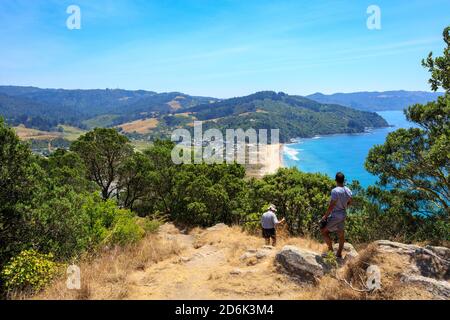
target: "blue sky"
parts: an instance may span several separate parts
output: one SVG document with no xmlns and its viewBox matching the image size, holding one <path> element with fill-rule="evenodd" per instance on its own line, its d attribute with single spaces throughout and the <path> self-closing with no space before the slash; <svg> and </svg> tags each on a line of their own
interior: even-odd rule
<svg viewBox="0 0 450 320">
<path fill-rule="evenodd" d="M 440 54 L 443 48 L 442 33 L 445 26 L 450 24 L 450 0 L 380 0 L 327 1 L 207 0 L 135 0 L 61 0 L 0 0 L 0 85 L 31 85 L 50 88 L 114 88 L 154 90 L 160 92 L 179 91 L 195 95 L 213 96 L 222 98 L 249 94 L 261 90 L 272 90 L 304 95 L 319 91 L 326 93 L 362 91 L 407 90 L 429 90 L 427 72 L 419 63 L 430 51 Z M 66 27 L 67 7 L 74 4 L 81 8 L 81 30 L 70 30 Z M 381 30 L 370 30 L 366 27 L 367 7 L 374 4 L 381 8 Z"/>
</svg>

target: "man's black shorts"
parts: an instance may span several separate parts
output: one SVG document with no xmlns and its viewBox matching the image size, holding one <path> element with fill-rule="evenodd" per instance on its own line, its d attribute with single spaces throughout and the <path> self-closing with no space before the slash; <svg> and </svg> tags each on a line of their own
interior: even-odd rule
<svg viewBox="0 0 450 320">
<path fill-rule="evenodd" d="M 269 229 L 264 229 L 263 227 L 262 232 L 262 234 L 265 239 L 271 238 L 275 238 L 276 236 L 276 232 L 275 228 Z"/>
</svg>

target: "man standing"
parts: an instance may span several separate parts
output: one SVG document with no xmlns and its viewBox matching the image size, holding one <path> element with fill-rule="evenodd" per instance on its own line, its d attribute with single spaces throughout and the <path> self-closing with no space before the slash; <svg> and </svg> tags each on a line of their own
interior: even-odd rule
<svg viewBox="0 0 450 320">
<path fill-rule="evenodd" d="M 332 190 L 331 195 L 331 200 L 326 213 L 321 220 L 321 232 L 329 250 L 333 253 L 332 241 L 330 237 L 330 232 L 336 232 L 339 239 L 339 247 L 335 257 L 342 258 L 342 252 L 345 240 L 345 235 L 344 231 L 347 207 L 352 203 L 352 193 L 350 189 L 344 186 L 345 177 L 343 173 L 338 172 L 335 179 L 337 187 Z"/>
<path fill-rule="evenodd" d="M 279 222 L 277 218 L 275 213 L 276 211 L 275 205 L 271 204 L 268 209 L 268 211 L 263 214 L 261 220 L 262 230 L 262 234 L 265 240 L 266 244 L 266 245 L 270 245 L 270 240 L 272 237 L 272 246 L 276 247 L 276 226 L 282 223 L 286 220 L 284 218 L 280 221 Z"/>
</svg>

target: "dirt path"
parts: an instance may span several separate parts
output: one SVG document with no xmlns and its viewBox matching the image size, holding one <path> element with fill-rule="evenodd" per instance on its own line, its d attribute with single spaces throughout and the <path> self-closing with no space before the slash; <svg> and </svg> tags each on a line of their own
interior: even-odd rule
<svg viewBox="0 0 450 320">
<path fill-rule="evenodd" d="M 161 227 L 158 236 L 163 238 L 167 241 L 177 242 L 182 248 L 180 255 L 176 257 L 157 263 L 142 271 L 137 271 L 128 275 L 129 292 L 127 298 L 132 299 L 257 299 L 294 299 L 302 288 L 286 276 L 276 272 L 273 262 L 275 250 L 267 247 L 261 248 L 261 239 L 244 235 L 239 231 L 224 225 L 220 225 L 204 230 L 198 230 L 186 235 L 169 223 Z"/>
</svg>

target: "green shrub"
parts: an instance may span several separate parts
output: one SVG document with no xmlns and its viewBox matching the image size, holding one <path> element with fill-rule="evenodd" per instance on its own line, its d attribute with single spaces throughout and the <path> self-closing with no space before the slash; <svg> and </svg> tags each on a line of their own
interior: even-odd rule
<svg viewBox="0 0 450 320">
<path fill-rule="evenodd" d="M 89 218 L 89 226 L 88 231 L 90 239 L 92 245 L 96 245 L 103 242 L 109 235 L 115 223 L 116 216 L 120 210 L 117 206 L 115 202 L 112 200 L 103 201 L 98 194 L 94 195 L 89 195 L 86 199 L 83 210 Z"/>
<path fill-rule="evenodd" d="M 323 258 L 323 260 L 328 267 L 334 269 L 338 267 L 337 257 L 335 256 L 333 252 L 329 251 L 328 251 Z"/>
<path fill-rule="evenodd" d="M 60 265 L 53 261 L 53 254 L 42 254 L 34 250 L 25 250 L 11 259 L 4 267 L 0 274 L 0 276 L 4 284 L 4 288 L 8 291 L 20 290 L 21 291 L 27 290 L 38 291 L 50 282 L 59 271 Z"/>
<path fill-rule="evenodd" d="M 144 228 L 139 225 L 136 218 L 132 212 L 128 210 L 117 210 L 115 218 L 115 222 L 113 227 L 109 235 L 106 240 L 108 243 L 113 244 L 123 245 L 131 243 L 135 243 L 141 239 L 145 234 Z"/>
<path fill-rule="evenodd" d="M 149 217 L 144 217 L 146 218 L 137 218 L 137 222 L 139 226 L 143 228 L 146 234 L 155 233 L 156 233 L 159 228 L 163 223 L 163 221 L 159 219 L 153 219 Z"/>
<path fill-rule="evenodd" d="M 260 222 L 262 214 L 260 213 L 251 213 L 244 217 L 243 224 L 243 229 L 249 233 L 252 234 L 256 234 L 260 232 L 261 230 L 261 224 Z"/>
</svg>

